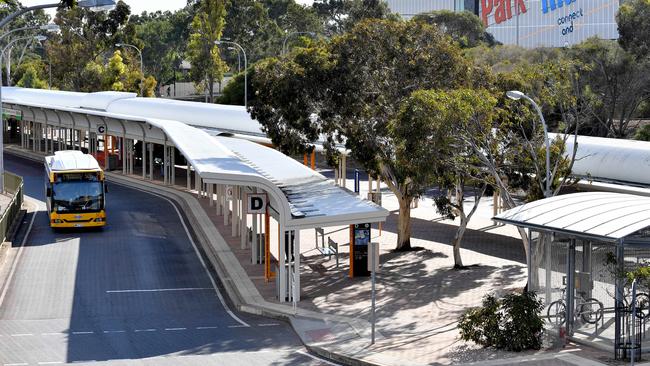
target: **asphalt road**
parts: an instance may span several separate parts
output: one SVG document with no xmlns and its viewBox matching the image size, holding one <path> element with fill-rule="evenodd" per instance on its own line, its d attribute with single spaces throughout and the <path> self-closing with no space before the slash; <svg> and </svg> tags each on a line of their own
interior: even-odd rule
<svg viewBox="0 0 650 366">
<path fill-rule="evenodd" d="M 0 365 L 49 365 L 62 363 L 132 365 L 320 365 L 330 364 L 307 355 L 299 340 L 288 324 L 275 320 L 229 312 L 190 241 L 177 212 L 167 200 L 112 183 L 106 200 L 109 226 L 99 231 L 54 233 L 48 226 L 44 205 L 44 177 L 42 165 L 5 154 L 5 169 L 25 177 L 25 195 L 40 201 L 41 209 L 35 216 L 33 226 L 22 249 L 18 249 L 10 280 L 0 297 Z M 32 217 L 27 215 L 25 222 L 27 227 Z"/>
</svg>

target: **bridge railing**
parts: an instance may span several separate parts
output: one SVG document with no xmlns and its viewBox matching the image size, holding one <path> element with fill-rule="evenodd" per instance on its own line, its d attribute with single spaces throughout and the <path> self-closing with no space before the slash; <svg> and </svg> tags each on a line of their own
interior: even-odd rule
<svg viewBox="0 0 650 366">
<path fill-rule="evenodd" d="M 7 208 L 5 209 L 0 218 L 0 236 L 2 239 L 0 242 L 4 242 L 7 236 L 8 231 L 21 209 L 23 201 L 23 181 L 22 177 L 16 175 L 8 172 L 4 172 L 4 184 L 5 192 L 9 195 L 11 195 L 11 200 Z"/>
</svg>

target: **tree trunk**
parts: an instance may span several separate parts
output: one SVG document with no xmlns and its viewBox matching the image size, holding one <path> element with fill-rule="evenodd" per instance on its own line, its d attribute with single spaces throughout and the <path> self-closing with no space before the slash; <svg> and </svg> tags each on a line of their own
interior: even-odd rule
<svg viewBox="0 0 650 366">
<path fill-rule="evenodd" d="M 211 104 L 214 103 L 214 79 L 213 77 L 209 77 L 208 80 L 209 86 L 208 84 L 209 92 L 209 101 Z"/>
<path fill-rule="evenodd" d="M 398 231 L 397 245 L 395 251 L 408 251 L 412 249 L 410 244 L 411 230 L 411 222 L 410 218 L 411 210 L 410 205 L 413 198 L 402 196 L 404 198 L 398 199 L 399 203 Z"/>
<path fill-rule="evenodd" d="M 459 226 L 456 232 L 452 241 L 453 248 L 454 264 L 454 268 L 459 269 L 464 268 L 460 252 L 462 239 L 466 230 L 469 219 L 463 214 L 461 214 L 461 218 Z"/>
</svg>

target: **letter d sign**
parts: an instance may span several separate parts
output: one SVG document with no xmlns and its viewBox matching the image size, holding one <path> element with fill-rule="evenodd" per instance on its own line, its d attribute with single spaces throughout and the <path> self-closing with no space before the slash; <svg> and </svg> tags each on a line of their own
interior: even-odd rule
<svg viewBox="0 0 650 366">
<path fill-rule="evenodd" d="M 263 194 L 248 194 L 247 205 L 247 213 L 252 214 L 261 214 L 265 213 L 266 209 L 267 201 L 267 196 L 264 192 Z"/>
</svg>

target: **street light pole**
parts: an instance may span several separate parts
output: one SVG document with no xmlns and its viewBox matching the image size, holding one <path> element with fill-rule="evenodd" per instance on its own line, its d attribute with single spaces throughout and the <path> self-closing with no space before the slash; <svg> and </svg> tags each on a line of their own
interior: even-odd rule
<svg viewBox="0 0 650 366">
<path fill-rule="evenodd" d="M 537 112 L 539 116 L 544 130 L 546 153 L 546 183 L 545 188 L 544 197 L 547 198 L 551 197 L 550 167 L 550 144 L 548 134 L 548 128 L 543 115 L 541 109 L 535 101 L 531 98 L 526 95 L 522 92 L 518 91 L 508 91 L 506 94 L 508 98 L 515 100 L 519 100 L 523 98 L 531 103 Z"/>
<path fill-rule="evenodd" d="M 237 43 L 233 41 L 224 41 L 218 40 L 214 42 L 216 45 L 227 44 L 231 44 L 237 47 L 241 50 L 244 57 L 244 105 L 246 109 L 247 107 L 247 75 L 248 71 L 247 62 L 247 56 L 245 51 L 243 47 Z"/>
<path fill-rule="evenodd" d="M 140 49 L 136 46 L 131 44 L 122 43 L 118 43 L 114 45 L 117 47 L 129 47 L 133 48 L 138 52 L 140 59 L 140 66 L 141 72 L 143 79 L 141 83 L 141 97 L 144 97 L 144 77 L 143 58 L 142 53 Z"/>
<path fill-rule="evenodd" d="M 238 73 L 242 72 L 241 71 L 241 58 L 240 53 L 238 49 L 234 47 L 228 47 L 228 50 L 233 50 L 237 51 L 238 61 Z"/>
<path fill-rule="evenodd" d="M 4 192 L 4 130 L 4 120 L 2 96 L 2 87 L 1 76 L 0 78 L 0 193 Z M 55 3 L 45 4 L 22 8 L 0 20 L 0 28 L 2 28 L 18 16 L 31 11 L 49 8 L 55 8 L 61 5 L 59 2 Z M 115 7 L 116 3 L 115 0 L 82 0 L 78 2 L 78 6 L 88 8 L 92 11 L 100 11 L 109 9 Z M 1 58 L 0 56 L 0 65 L 2 65 Z"/>
<path fill-rule="evenodd" d="M 312 36 L 313 37 L 317 36 L 315 32 L 304 31 L 300 31 L 302 32 L 293 32 L 289 33 L 284 37 L 282 49 L 282 55 L 286 54 L 286 45 L 287 41 L 290 37 L 294 35 L 307 34 Z"/>
</svg>

